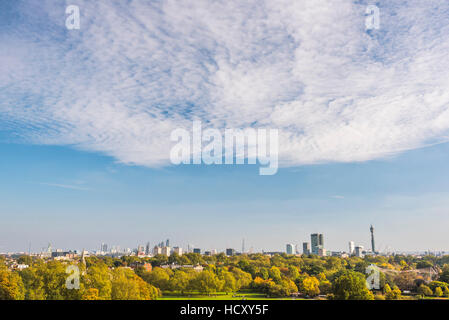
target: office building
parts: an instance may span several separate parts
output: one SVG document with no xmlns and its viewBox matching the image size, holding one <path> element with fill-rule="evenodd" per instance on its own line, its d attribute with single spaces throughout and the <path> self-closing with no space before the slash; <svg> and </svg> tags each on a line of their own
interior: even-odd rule
<svg viewBox="0 0 449 320">
<path fill-rule="evenodd" d="M 231 256 L 235 255 L 235 250 L 231 248 L 227 248 L 226 250 L 226 254 L 227 256 Z"/>
<path fill-rule="evenodd" d="M 162 249 L 162 254 L 168 256 L 170 256 L 171 252 L 171 248 L 168 246 L 164 246 Z"/>
<path fill-rule="evenodd" d="M 286 244 L 286 253 L 291 255 L 292 253 L 293 255 L 293 248 L 294 248 L 293 244 Z"/>
<path fill-rule="evenodd" d="M 173 250 L 173 252 L 180 256 L 183 254 L 183 251 L 181 247 L 174 247 Z"/>
<path fill-rule="evenodd" d="M 356 246 L 355 249 L 355 256 L 358 257 L 363 257 L 363 253 L 364 247 L 362 246 Z"/>
<path fill-rule="evenodd" d="M 163 254 L 162 253 L 162 247 L 159 246 L 155 246 L 153 249 L 153 255 Z"/>
<path fill-rule="evenodd" d="M 193 253 L 201 254 L 201 249 L 199 248 L 194 248 L 193 251 Z"/>
<path fill-rule="evenodd" d="M 325 249 L 321 247 L 319 247 L 318 250 L 317 254 L 319 254 L 317 255 L 323 257 L 327 255 L 327 253 L 326 249 Z"/>
<path fill-rule="evenodd" d="M 324 247 L 324 239 L 322 234 L 313 233 L 315 234 L 311 234 L 311 249 L 313 254 L 317 254 L 318 256 L 318 252 L 320 248 L 323 249 Z"/>
<path fill-rule="evenodd" d="M 355 245 L 354 241 L 350 241 L 349 244 L 349 255 L 353 255 L 355 252 Z"/>
<path fill-rule="evenodd" d="M 309 255 L 311 253 L 310 250 L 310 244 L 307 242 L 303 242 L 303 254 L 305 255 Z"/>
</svg>

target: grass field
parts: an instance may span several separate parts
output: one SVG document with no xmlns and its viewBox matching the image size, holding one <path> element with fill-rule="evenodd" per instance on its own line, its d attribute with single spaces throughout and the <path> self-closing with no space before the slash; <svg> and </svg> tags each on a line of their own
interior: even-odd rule
<svg viewBox="0 0 449 320">
<path fill-rule="evenodd" d="M 200 294 L 193 294 L 179 295 L 171 293 L 166 293 L 158 300 L 244 300 L 242 299 L 249 300 L 302 300 L 304 299 L 287 297 L 281 298 L 267 298 L 264 294 L 256 293 L 237 293 L 235 294 L 217 293 L 209 296 Z"/>
</svg>

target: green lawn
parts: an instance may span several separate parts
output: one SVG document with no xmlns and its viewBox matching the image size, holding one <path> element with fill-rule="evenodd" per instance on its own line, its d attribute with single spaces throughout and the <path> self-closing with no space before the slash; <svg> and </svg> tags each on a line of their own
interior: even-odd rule
<svg viewBox="0 0 449 320">
<path fill-rule="evenodd" d="M 239 293 L 234 294 L 218 293 L 208 296 L 209 295 L 196 294 L 194 293 L 182 295 L 171 293 L 166 293 L 158 300 L 240 300 L 244 299 L 249 300 L 303 300 L 305 299 L 285 297 L 281 298 L 267 298 L 264 294 L 256 293 L 244 293 Z"/>
</svg>

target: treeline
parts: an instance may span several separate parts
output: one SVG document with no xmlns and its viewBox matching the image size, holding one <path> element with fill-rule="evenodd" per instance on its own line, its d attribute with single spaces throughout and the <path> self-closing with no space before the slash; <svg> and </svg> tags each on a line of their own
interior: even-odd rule
<svg viewBox="0 0 449 320">
<path fill-rule="evenodd" d="M 58 261 L 45 261 L 38 259 L 31 263 L 29 267 L 20 271 L 11 271 L 4 266 L 0 266 L 0 299 L 5 300 L 123 300 L 148 300 L 157 299 L 161 294 L 161 290 L 146 282 L 136 274 L 132 269 L 121 267 L 111 269 L 105 264 L 100 262 L 87 268 L 81 263 L 76 264 L 79 270 L 79 282 L 75 280 L 76 274 L 66 274 L 68 264 Z M 70 276 L 74 279 L 69 279 L 71 285 L 77 287 L 70 289 L 67 286 L 67 281 Z"/>
<path fill-rule="evenodd" d="M 11 271 L 4 261 L 0 261 L 0 299 L 87 299 L 91 300 L 156 299 L 165 294 L 189 295 L 198 294 L 232 293 L 245 290 L 261 293 L 271 297 L 284 297 L 294 295 L 313 298 L 320 295 L 329 299 L 404 299 L 404 294 L 421 298 L 425 296 L 442 297 L 449 297 L 449 257 L 429 257 L 420 258 L 405 256 L 349 258 L 284 255 L 267 256 L 260 254 L 245 255 L 228 257 L 223 254 L 208 256 L 190 253 L 180 256 L 174 255 L 167 257 L 162 255 L 149 258 L 126 256 L 120 258 L 104 257 L 88 257 L 85 264 L 76 261 L 71 263 L 76 264 L 80 270 L 78 290 L 66 289 L 67 276 L 66 269 L 70 262 L 46 261 L 25 256 L 19 258 L 16 262 L 30 265 L 21 271 Z M 369 291 L 366 285 L 366 268 L 373 263 L 386 272 L 380 272 L 380 289 Z M 414 269 L 427 269 L 438 270 L 437 279 L 430 281 Z M 150 263 L 153 267 L 151 271 L 147 271 L 143 263 Z M 200 271 L 194 269 L 194 265 L 201 265 L 204 269 Z"/>
</svg>

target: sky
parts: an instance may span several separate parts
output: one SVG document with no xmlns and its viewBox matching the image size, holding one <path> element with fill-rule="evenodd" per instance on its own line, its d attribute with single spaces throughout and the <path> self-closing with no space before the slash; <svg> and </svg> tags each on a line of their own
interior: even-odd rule
<svg viewBox="0 0 449 320">
<path fill-rule="evenodd" d="M 246 249 L 281 251 L 286 243 L 301 244 L 315 232 L 324 233 L 326 249 L 346 251 L 348 240 L 369 248 L 369 225 L 374 224 L 378 251 L 449 250 L 448 222 L 449 130 L 449 3 L 444 0 L 414 1 L 283 0 L 271 1 L 117 1 L 113 2 L 32 0 L 1 2 L 0 9 L 0 251 L 28 250 L 39 251 L 50 242 L 57 249 L 98 249 L 102 242 L 133 248 L 148 241 L 153 244 L 169 238 L 172 244 L 210 249 L 239 248 L 244 237 Z M 209 128 L 279 129 L 279 170 L 275 176 L 261 176 L 256 165 L 174 165 L 170 162 L 171 132 L 178 128 L 191 128 L 193 121 L 200 121 Z M 67 5 L 80 7 L 80 30 L 66 29 Z M 380 28 L 368 29 L 366 24 L 368 4 L 379 7 Z"/>
</svg>

